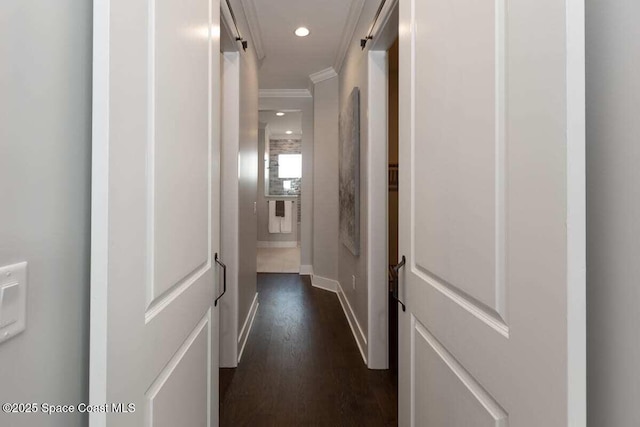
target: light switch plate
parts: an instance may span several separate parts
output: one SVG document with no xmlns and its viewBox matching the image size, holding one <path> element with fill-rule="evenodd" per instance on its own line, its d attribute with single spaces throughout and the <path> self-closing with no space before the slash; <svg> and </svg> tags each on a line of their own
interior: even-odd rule
<svg viewBox="0 0 640 427">
<path fill-rule="evenodd" d="M 23 332 L 26 328 L 26 306 L 27 284 L 27 263 L 24 262 L 7 266 L 0 268 L 0 343 L 1 343 Z"/>
<path fill-rule="evenodd" d="M 6 328 L 14 323 L 18 322 L 20 314 L 20 284 L 17 282 L 13 282 L 0 288 L 0 305 L 1 309 L 0 314 L 0 329 Z"/>
</svg>

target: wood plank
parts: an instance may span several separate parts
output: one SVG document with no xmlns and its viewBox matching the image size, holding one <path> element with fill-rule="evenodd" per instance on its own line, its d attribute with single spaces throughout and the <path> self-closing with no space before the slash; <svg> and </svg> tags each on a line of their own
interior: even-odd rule
<svg viewBox="0 0 640 427">
<path fill-rule="evenodd" d="M 258 274 L 260 306 L 240 364 L 237 369 L 222 369 L 220 373 L 221 419 L 222 426 L 356 425 L 379 426 L 397 425 L 397 375 L 392 371 L 371 371 L 364 365 L 336 295 L 311 286 L 309 277 L 295 274 Z"/>
</svg>

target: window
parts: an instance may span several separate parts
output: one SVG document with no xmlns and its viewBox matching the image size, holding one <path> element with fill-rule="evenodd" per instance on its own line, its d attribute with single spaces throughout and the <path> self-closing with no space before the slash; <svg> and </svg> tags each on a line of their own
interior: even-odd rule
<svg viewBox="0 0 640 427">
<path fill-rule="evenodd" d="M 290 179 L 295 178 L 301 178 L 302 172 L 302 154 L 279 154 L 278 157 L 278 178 Z"/>
</svg>

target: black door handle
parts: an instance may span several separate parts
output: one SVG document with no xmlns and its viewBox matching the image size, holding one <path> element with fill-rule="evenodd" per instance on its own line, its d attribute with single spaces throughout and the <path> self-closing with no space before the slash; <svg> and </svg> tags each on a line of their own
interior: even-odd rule
<svg viewBox="0 0 640 427">
<path fill-rule="evenodd" d="M 226 265 L 220 261 L 220 260 L 217 253 L 215 253 L 215 257 L 214 258 L 215 262 L 223 268 L 223 292 L 215 299 L 214 306 L 217 306 L 218 301 L 219 301 L 226 292 Z"/>
<path fill-rule="evenodd" d="M 394 284 L 392 294 L 393 297 L 402 307 L 403 312 L 406 312 L 406 306 L 399 298 L 398 292 L 399 288 L 399 279 L 398 277 L 400 268 L 404 267 L 406 263 L 406 259 L 404 254 L 401 259 L 400 263 L 393 267 L 393 280 Z"/>
</svg>

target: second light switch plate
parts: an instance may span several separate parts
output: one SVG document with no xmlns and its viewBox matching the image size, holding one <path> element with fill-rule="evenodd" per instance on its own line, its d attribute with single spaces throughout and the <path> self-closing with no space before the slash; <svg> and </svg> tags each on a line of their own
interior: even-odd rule
<svg viewBox="0 0 640 427">
<path fill-rule="evenodd" d="M 6 266 L 0 268 L 0 344 L 26 330 L 26 307 L 27 285 L 27 262 L 23 262 Z"/>
</svg>

